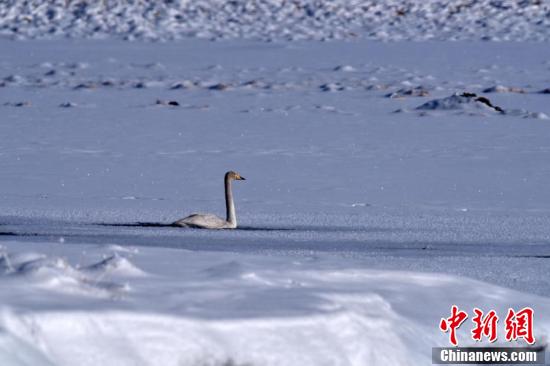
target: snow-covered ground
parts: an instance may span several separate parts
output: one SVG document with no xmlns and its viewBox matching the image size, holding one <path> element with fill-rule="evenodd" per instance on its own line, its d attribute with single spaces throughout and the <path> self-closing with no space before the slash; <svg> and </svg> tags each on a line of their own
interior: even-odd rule
<svg viewBox="0 0 550 366">
<path fill-rule="evenodd" d="M 352 0 L 333 0 L 329 1 L 309 0 L 248 0 L 226 1 L 215 0 L 181 1 L 105 0 L 99 1 L 77 0 L 5 0 L 0 3 L 0 36 L 19 39 L 38 38 L 107 38 L 116 37 L 131 40 L 170 40 L 194 37 L 209 39 L 226 39 L 241 38 L 271 40 L 331 40 L 361 38 L 388 41 L 413 40 L 477 40 L 506 41 L 548 41 L 550 36 L 550 3 L 546 0 L 476 0 L 460 1 L 438 0 Z"/>
<path fill-rule="evenodd" d="M 453 303 L 470 313 L 473 307 L 495 310 L 503 317 L 508 308 L 534 307 L 536 337 L 542 345 L 550 334 L 550 195 L 547 190 L 550 179 L 550 92 L 550 49 L 538 43 L 395 42 L 269 43 L 238 40 L 219 42 L 192 40 L 169 43 L 65 40 L 0 42 L 0 208 L 0 365 L 430 365 L 431 347 L 448 345 L 448 335 L 438 330 L 439 319 L 449 316 Z M 233 185 L 240 228 L 233 231 L 201 231 L 158 226 L 136 226 L 136 222 L 169 223 L 194 211 L 223 214 L 223 173 L 232 168 L 248 179 Z M 458 332 L 461 345 L 473 345 L 467 325 Z M 507 345 L 502 334 L 497 344 Z"/>
</svg>

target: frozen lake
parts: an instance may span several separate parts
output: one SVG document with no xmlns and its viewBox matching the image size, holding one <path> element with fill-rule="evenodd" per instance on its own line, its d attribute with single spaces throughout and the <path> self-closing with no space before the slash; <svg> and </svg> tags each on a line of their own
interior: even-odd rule
<svg viewBox="0 0 550 366">
<path fill-rule="evenodd" d="M 451 305 L 493 308 L 504 314 L 508 307 L 532 306 L 536 312 L 536 336 L 542 339 L 550 334 L 550 285 L 547 279 L 550 256 L 550 146 L 550 92 L 550 49 L 536 43 L 408 42 L 261 43 L 252 41 L 140 43 L 66 40 L 62 41 L 0 41 L 0 171 L 0 359 L 14 365 L 41 364 L 70 365 L 85 347 L 85 362 L 114 364 L 301 365 L 428 364 L 432 347 L 448 345 L 448 336 L 437 329 L 439 319 L 449 314 Z M 233 231 L 205 231 L 136 224 L 168 224 L 195 211 L 224 215 L 223 174 L 228 170 L 236 170 L 248 180 L 233 183 L 239 228 Z M 461 342 L 473 345 L 464 329 Z M 166 358 L 151 361 L 161 352 Z M 26 350 L 14 358 L 13 350 Z"/>
</svg>

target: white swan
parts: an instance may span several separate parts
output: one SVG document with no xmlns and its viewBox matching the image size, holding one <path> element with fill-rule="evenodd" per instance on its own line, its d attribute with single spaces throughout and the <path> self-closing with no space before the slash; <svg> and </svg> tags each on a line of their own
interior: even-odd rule
<svg viewBox="0 0 550 366">
<path fill-rule="evenodd" d="M 209 214 L 193 214 L 174 222 L 173 226 L 193 228 L 214 229 L 235 229 L 237 225 L 236 215 L 231 186 L 231 180 L 245 180 L 245 178 L 240 176 L 239 174 L 233 171 L 230 171 L 225 174 L 224 180 L 225 186 L 226 212 L 226 220 L 223 219 L 215 215 Z"/>
</svg>

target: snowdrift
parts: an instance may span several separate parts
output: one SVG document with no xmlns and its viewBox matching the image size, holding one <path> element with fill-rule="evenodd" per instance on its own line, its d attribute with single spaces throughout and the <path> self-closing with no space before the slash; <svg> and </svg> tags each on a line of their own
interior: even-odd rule
<svg viewBox="0 0 550 366">
<path fill-rule="evenodd" d="M 267 365 L 422 365 L 430 363 L 431 347 L 448 345 L 448 335 L 438 331 L 439 318 L 448 316 L 452 303 L 471 313 L 473 307 L 490 308 L 504 314 L 508 307 L 519 308 L 527 304 L 537 304 L 535 335 L 543 344 L 550 331 L 550 300 L 475 281 L 446 275 L 360 269 L 323 268 L 307 262 L 289 264 L 284 257 L 270 257 L 270 268 L 264 270 L 265 260 L 260 257 L 226 254 L 174 253 L 177 260 L 152 276 L 145 276 L 136 266 L 149 266 L 162 255 L 162 249 L 146 249 L 133 256 L 134 263 L 116 254 L 115 267 L 111 258 L 82 268 L 88 279 L 83 282 L 78 270 L 58 258 L 42 256 L 36 261 L 36 254 L 24 253 L 12 257 L 4 251 L 2 265 L 5 272 L 8 260 L 12 269 L 1 276 L 0 343 L 0 364 L 13 366 L 44 365 Z M 458 334 L 462 345 L 472 345 L 467 324 Z M 104 286 L 107 268 L 117 269 L 109 276 L 112 286 Z M 116 285 L 122 280 L 130 282 L 122 294 Z M 88 255 L 99 254 L 103 249 L 88 250 Z M 97 287 L 101 288 L 103 295 L 109 293 L 116 296 L 98 296 Z M 89 289 L 95 277 L 96 290 Z M 182 274 L 180 267 L 189 268 Z"/>
</svg>

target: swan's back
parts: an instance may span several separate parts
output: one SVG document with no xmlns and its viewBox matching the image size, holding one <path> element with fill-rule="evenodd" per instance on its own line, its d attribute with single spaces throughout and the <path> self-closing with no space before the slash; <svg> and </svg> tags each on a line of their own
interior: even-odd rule
<svg viewBox="0 0 550 366">
<path fill-rule="evenodd" d="M 229 222 L 215 215 L 209 214 L 192 214 L 173 223 L 174 226 L 176 226 L 193 228 L 220 229 L 235 228 L 236 226 L 232 226 Z"/>
</svg>

